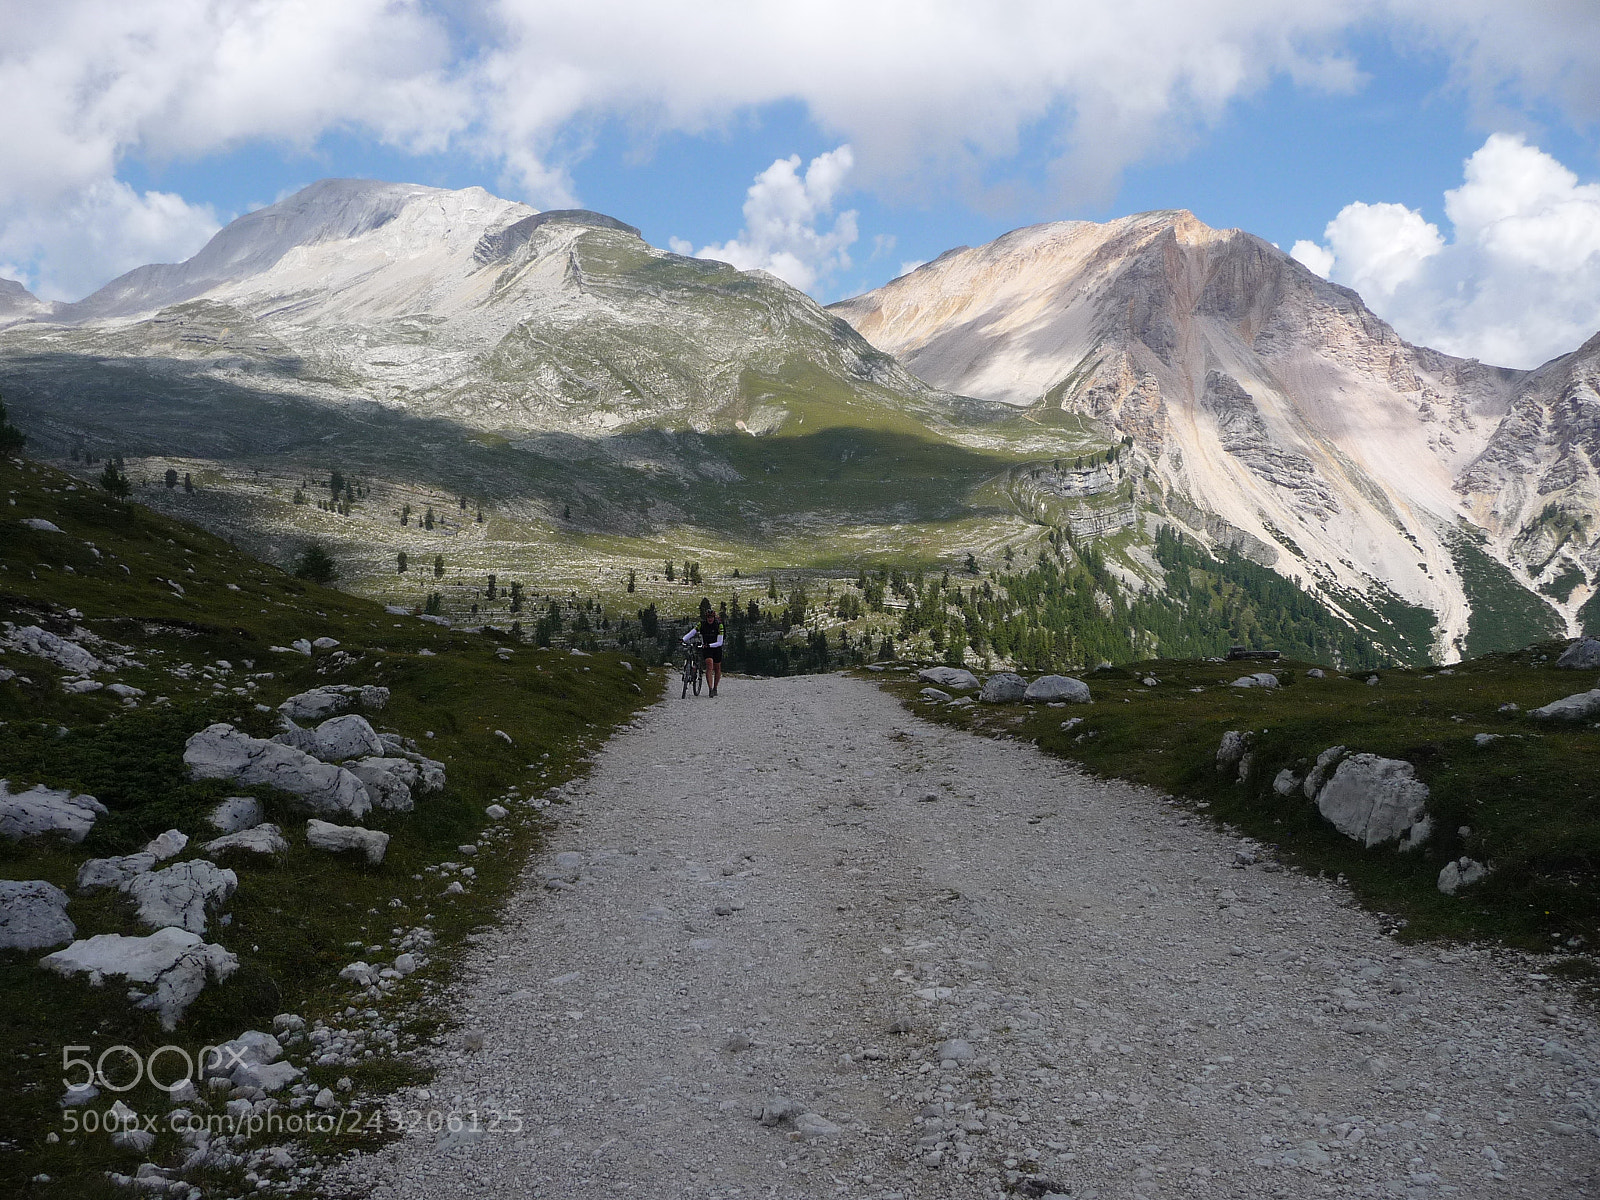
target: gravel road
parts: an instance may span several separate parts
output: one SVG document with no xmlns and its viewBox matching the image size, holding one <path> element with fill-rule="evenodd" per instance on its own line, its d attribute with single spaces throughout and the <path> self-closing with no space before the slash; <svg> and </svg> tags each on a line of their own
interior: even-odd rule
<svg viewBox="0 0 1600 1200">
<path fill-rule="evenodd" d="M 1337 886 L 1264 865 L 1235 866 L 1240 843 L 1147 789 L 1095 779 L 1020 742 L 982 738 L 922 722 L 869 683 L 835 675 L 728 682 L 718 699 L 663 700 L 607 744 L 588 779 L 569 786 L 561 824 L 499 928 L 481 938 L 449 998 L 468 1033 L 440 1054 L 440 1076 L 427 1092 L 401 1095 L 401 1108 L 477 1114 L 483 1129 L 437 1138 L 421 1132 L 337 1168 L 325 1190 L 382 1197 L 1117 1197 L 1558 1197 L 1600 1194 L 1600 1043 L 1593 1023 L 1518 955 L 1397 944 Z"/>
</svg>

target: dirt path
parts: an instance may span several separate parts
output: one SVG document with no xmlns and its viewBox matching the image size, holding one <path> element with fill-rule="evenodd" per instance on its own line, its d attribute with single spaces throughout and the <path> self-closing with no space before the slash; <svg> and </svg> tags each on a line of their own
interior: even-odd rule
<svg viewBox="0 0 1600 1200">
<path fill-rule="evenodd" d="M 1119 1197 L 1434 1196 L 1546 1198 L 1600 1193 L 1600 1042 L 1592 1025 L 1512 958 L 1398 946 L 1331 884 L 1233 863 L 1238 842 L 1190 820 L 1153 792 L 1093 779 L 1028 747 L 927 725 L 869 684 L 833 676 L 728 683 L 718 700 L 662 701 L 605 749 L 503 927 L 482 941 L 453 1000 L 483 1048 L 446 1051 L 431 1096 L 403 1095 L 401 1107 L 521 1115 L 479 1135 L 413 1136 L 339 1170 L 342 1187 L 383 1197 L 991 1197 L 1001 1194 Z"/>
</svg>

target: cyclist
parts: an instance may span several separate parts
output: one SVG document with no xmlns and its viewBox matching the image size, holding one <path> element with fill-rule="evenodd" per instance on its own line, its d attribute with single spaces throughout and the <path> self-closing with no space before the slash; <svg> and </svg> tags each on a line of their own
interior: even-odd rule
<svg viewBox="0 0 1600 1200">
<path fill-rule="evenodd" d="M 724 644 L 724 631 L 720 617 L 707 598 L 702 598 L 700 605 L 700 619 L 695 631 L 699 635 L 704 657 L 705 676 L 709 689 L 709 696 L 715 699 L 722 674 L 721 668 Z"/>
</svg>

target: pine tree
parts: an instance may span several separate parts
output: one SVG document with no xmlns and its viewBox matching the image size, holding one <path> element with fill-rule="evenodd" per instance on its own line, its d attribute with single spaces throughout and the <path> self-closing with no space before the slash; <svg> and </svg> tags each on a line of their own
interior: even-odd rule
<svg viewBox="0 0 1600 1200">
<path fill-rule="evenodd" d="M 108 461 L 99 480 L 100 486 L 116 498 L 124 498 L 130 494 L 131 486 L 125 475 L 117 467 L 114 461 Z"/>
<path fill-rule="evenodd" d="M 193 494 L 195 490 L 190 474 L 191 473 L 185 472 L 183 478 L 183 487 L 186 494 Z"/>
<path fill-rule="evenodd" d="M 436 555 L 434 561 L 433 572 L 435 579 L 442 578 L 444 572 L 444 561 L 441 555 Z"/>
<path fill-rule="evenodd" d="M 406 552 L 402 551 L 398 552 L 396 560 L 398 573 L 405 573 L 408 568 L 408 558 Z"/>
<path fill-rule="evenodd" d="M 169 468 L 165 471 L 164 479 L 165 487 L 170 490 L 175 489 L 179 482 L 177 473 L 175 469 Z"/>
<path fill-rule="evenodd" d="M 636 586 L 636 570 L 630 569 L 628 574 L 627 589 L 627 593 L 634 593 Z"/>
<path fill-rule="evenodd" d="M 665 564 L 665 577 L 669 582 L 675 580 L 675 568 L 672 560 L 667 560 Z"/>
<path fill-rule="evenodd" d="M 491 603 L 497 598 L 497 577 L 493 574 L 489 574 L 487 581 L 487 586 L 485 596 L 486 600 Z"/>
<path fill-rule="evenodd" d="M 437 616 L 443 613 L 442 595 L 438 592 L 431 592 L 427 595 L 423 610 L 424 614 Z"/>
<path fill-rule="evenodd" d="M 424 529 L 431 531 L 434 527 L 434 515 L 431 506 L 427 506 L 424 522 Z"/>
<path fill-rule="evenodd" d="M 334 561 L 325 549 L 317 543 L 309 543 L 303 549 L 294 567 L 294 576 L 327 586 L 337 579 L 338 573 Z"/>
<path fill-rule="evenodd" d="M 399 523 L 403 526 L 408 526 L 411 507 L 408 502 L 403 506 Z"/>
</svg>

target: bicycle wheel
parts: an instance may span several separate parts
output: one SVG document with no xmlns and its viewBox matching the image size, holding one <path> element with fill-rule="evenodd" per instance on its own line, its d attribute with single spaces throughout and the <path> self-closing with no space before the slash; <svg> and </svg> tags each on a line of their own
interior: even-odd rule
<svg viewBox="0 0 1600 1200">
<path fill-rule="evenodd" d="M 693 685 L 694 694 L 698 696 L 701 691 L 703 673 L 697 662 L 694 674 Z"/>
<path fill-rule="evenodd" d="M 683 689 L 680 698 L 687 698 L 691 681 L 696 676 L 693 661 L 686 659 L 683 665 L 682 672 Z M 698 695 L 698 681 L 695 679 L 695 687 Z"/>
</svg>

